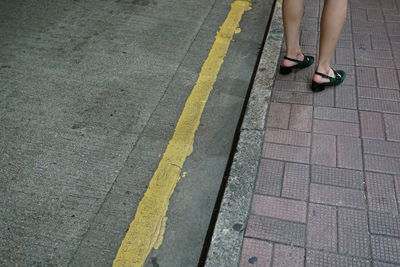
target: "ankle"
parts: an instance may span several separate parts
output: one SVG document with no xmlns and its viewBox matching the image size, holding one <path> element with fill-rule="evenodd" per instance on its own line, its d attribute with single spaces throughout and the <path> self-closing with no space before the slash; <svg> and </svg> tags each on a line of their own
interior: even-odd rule
<svg viewBox="0 0 400 267">
<path fill-rule="evenodd" d="M 322 73 L 326 75 L 329 75 L 331 68 L 329 65 L 318 65 L 316 69 L 316 71 Z"/>
<path fill-rule="evenodd" d="M 298 58 L 303 56 L 303 54 L 300 48 L 298 47 L 299 48 L 287 49 L 286 56 L 290 58 Z"/>
</svg>

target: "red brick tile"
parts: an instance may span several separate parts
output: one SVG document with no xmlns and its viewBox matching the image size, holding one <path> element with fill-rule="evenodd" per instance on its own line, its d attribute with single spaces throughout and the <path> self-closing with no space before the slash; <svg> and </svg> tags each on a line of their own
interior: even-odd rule
<svg viewBox="0 0 400 267">
<path fill-rule="evenodd" d="M 271 103 L 269 109 L 267 121 L 267 126 L 277 128 L 288 129 L 289 120 L 290 112 L 290 108 L 291 108 L 289 104 L 275 103 Z"/>
<path fill-rule="evenodd" d="M 367 9 L 367 14 L 368 20 L 376 20 L 383 21 L 384 19 L 382 11 L 380 8 L 376 8 L 374 9 Z"/>
<path fill-rule="evenodd" d="M 311 181 L 317 183 L 329 185 L 346 187 L 355 189 L 364 190 L 364 182 L 363 178 L 364 178 L 363 172 L 354 170 L 342 169 L 336 168 L 332 168 L 320 166 L 312 166 L 311 177 Z"/>
<path fill-rule="evenodd" d="M 335 90 L 324 90 L 324 91 L 314 94 L 314 106 L 333 107 L 335 106 L 335 91 L 338 88 L 342 88 L 343 86 L 339 87 L 336 87 Z M 340 89 L 341 91 L 343 90 L 341 89 Z"/>
<path fill-rule="evenodd" d="M 371 267 L 369 260 L 360 259 L 341 255 L 337 254 L 319 251 L 313 250 L 307 250 L 306 257 L 306 266 L 319 267 L 343 267 L 347 266 L 358 267 Z"/>
<path fill-rule="evenodd" d="M 364 33 L 354 33 L 353 35 L 355 48 L 356 50 L 360 50 L 360 49 L 364 50 L 368 49 L 372 49 L 372 43 L 369 35 Z"/>
<path fill-rule="evenodd" d="M 384 139 L 385 137 L 383 125 L 383 118 L 381 113 L 380 113 L 361 111 L 360 113 L 361 129 L 361 133 L 362 137 L 367 138 L 369 138 Z"/>
<path fill-rule="evenodd" d="M 258 193 L 268 195 L 280 196 L 282 186 L 282 182 L 284 169 L 284 163 L 279 161 L 275 161 L 266 159 L 261 159 L 260 162 L 257 179 L 256 183 L 255 192 Z"/>
<path fill-rule="evenodd" d="M 391 50 L 391 47 L 390 42 L 387 36 L 385 35 L 373 35 L 371 36 L 372 46 L 374 50 Z"/>
<path fill-rule="evenodd" d="M 364 209 L 366 209 L 364 192 L 360 190 L 357 190 L 345 188 L 316 184 L 311 184 L 310 191 L 310 201 L 317 203 L 346 207 Z"/>
<path fill-rule="evenodd" d="M 314 96 L 310 93 L 305 93 L 286 91 L 277 91 L 273 92 L 273 97 L 274 101 L 288 103 L 296 104 L 300 104 L 311 105 L 312 103 L 312 96 Z"/>
<path fill-rule="evenodd" d="M 347 122 L 358 123 L 359 121 L 358 115 L 357 111 L 353 110 L 344 109 L 327 107 L 315 107 L 314 110 L 314 117 L 315 119 L 326 120 L 330 120 Z"/>
<path fill-rule="evenodd" d="M 335 102 L 336 102 L 335 106 L 339 108 L 357 109 L 357 102 L 356 87 L 352 85 L 351 86 L 347 85 L 342 85 L 335 88 Z M 348 76 L 345 81 L 345 83 L 348 78 L 350 80 Z M 350 75 L 352 74 L 347 74 Z"/>
<path fill-rule="evenodd" d="M 337 139 L 337 166 L 339 167 L 352 169 L 363 170 L 362 154 L 361 139 L 352 137 L 342 136 L 338 136 Z"/>
<path fill-rule="evenodd" d="M 286 80 L 282 81 L 283 80 L 277 80 L 276 82 L 275 80 L 274 90 L 283 91 L 292 91 L 305 92 L 309 92 L 310 88 L 308 83 L 295 81 Z"/>
<path fill-rule="evenodd" d="M 292 106 L 289 123 L 289 129 L 297 131 L 311 132 L 312 122 L 312 110 L 313 110 L 312 106 L 302 105 L 294 105 L 296 104 L 292 105 Z"/>
<path fill-rule="evenodd" d="M 264 143 L 263 157 L 272 159 L 276 159 L 280 160 L 297 162 L 304 163 L 309 163 L 310 151 L 310 149 L 305 147 L 299 147 L 287 145 L 276 144 L 268 143 Z"/>
<path fill-rule="evenodd" d="M 400 237 L 400 215 L 396 214 L 390 214 L 380 213 L 370 212 L 369 215 L 369 220 L 370 230 L 372 234 L 384 235 L 396 237 Z"/>
<path fill-rule="evenodd" d="M 369 171 L 379 172 L 383 173 L 396 174 L 400 173 L 400 159 L 398 158 L 393 158 L 375 155 L 366 154 L 365 156 L 364 154 L 365 160 L 365 169 Z"/>
<path fill-rule="evenodd" d="M 380 140 L 376 140 L 366 139 L 364 140 L 363 141 L 364 153 L 380 155 L 394 157 L 400 157 L 400 143 L 396 142 L 392 142 Z"/>
<path fill-rule="evenodd" d="M 357 77 L 357 82 L 358 86 L 375 87 L 379 86 L 378 85 L 377 82 L 376 72 L 374 68 L 361 67 L 357 67 L 356 69 Z"/>
<path fill-rule="evenodd" d="M 310 204 L 309 207 L 307 229 L 307 247 L 335 252 L 336 252 L 337 248 L 337 219 L 336 208 L 327 206 L 314 204 Z"/>
<path fill-rule="evenodd" d="M 277 242 L 283 243 L 285 244 L 304 247 L 305 243 L 305 225 L 300 223 L 296 223 L 287 221 L 284 221 L 272 218 L 254 215 L 250 215 L 247 226 L 245 236 L 250 237 Z"/>
<path fill-rule="evenodd" d="M 396 213 L 398 212 L 397 207 L 396 198 L 394 188 L 394 184 L 393 177 L 390 175 L 371 173 L 366 173 L 366 181 L 368 200 L 368 210 L 379 212 Z"/>
<path fill-rule="evenodd" d="M 360 135 L 359 130 L 359 126 L 358 124 L 334 121 L 320 120 L 315 119 L 313 123 L 313 132 L 322 134 L 339 135 L 350 136 L 359 137 Z"/>
<path fill-rule="evenodd" d="M 391 23 L 386 23 L 387 28 L 389 36 L 390 35 L 400 35 L 400 23 L 398 22 L 389 22 Z"/>
<path fill-rule="evenodd" d="M 400 101 L 400 92 L 397 90 L 388 90 L 380 88 L 358 87 L 358 95 L 359 97 L 368 98 L 379 99 L 383 100 Z"/>
<path fill-rule="evenodd" d="M 282 189 L 282 196 L 284 197 L 303 200 L 307 200 L 308 195 L 309 175 L 309 166 L 307 165 L 291 163 L 286 163 L 284 174 L 283 184 Z"/>
<path fill-rule="evenodd" d="M 312 31 L 308 30 L 309 31 L 302 30 L 301 33 L 301 45 L 310 46 L 317 46 L 318 34 L 316 31 Z"/>
<path fill-rule="evenodd" d="M 400 141 L 400 115 L 396 115 L 386 114 L 385 113 L 384 118 L 386 129 L 387 139 L 391 141 Z"/>
<path fill-rule="evenodd" d="M 371 111 L 375 111 L 387 113 L 400 113 L 400 103 L 398 102 L 380 100 L 359 98 L 359 109 L 362 110 Z"/>
<path fill-rule="evenodd" d="M 339 237 L 338 235 L 339 243 L 339 253 L 355 256 L 369 258 L 371 253 L 370 250 L 370 243 L 368 227 L 367 211 L 362 211 L 349 209 L 339 208 L 338 219 Z"/>
<path fill-rule="evenodd" d="M 265 137 L 265 141 L 268 142 L 284 144 L 300 146 L 310 146 L 311 142 L 311 134 L 309 133 L 295 131 L 285 130 L 281 129 L 267 128 Z"/>
<path fill-rule="evenodd" d="M 269 243 L 264 241 L 247 238 L 245 238 L 243 242 L 241 258 L 239 266 L 244 267 L 252 267 L 257 266 L 262 267 L 271 265 L 272 255 L 272 250 L 273 246 Z"/>
<path fill-rule="evenodd" d="M 375 235 L 371 236 L 372 254 L 373 258 L 379 260 L 388 261 L 394 263 L 400 263 L 400 239 L 381 236 L 373 236 Z"/>
<path fill-rule="evenodd" d="M 395 89 L 399 89 L 399 83 L 397 75 L 396 70 L 392 69 L 387 69 L 377 68 L 377 72 L 378 82 L 380 88 Z"/>
<path fill-rule="evenodd" d="M 275 267 L 303 267 L 304 265 L 305 249 L 303 248 L 296 247 L 278 244 L 275 244 L 274 251 L 274 257 L 272 266 Z"/>
<path fill-rule="evenodd" d="M 255 215 L 259 215 L 264 216 L 285 220 L 303 223 L 305 223 L 307 206 L 305 201 L 290 200 L 282 198 L 259 195 L 254 194 L 252 204 L 251 213 Z"/>
<path fill-rule="evenodd" d="M 350 65 L 354 65 L 354 56 L 353 49 L 351 48 L 338 48 L 340 47 L 336 48 L 335 59 L 336 57 L 336 64 Z"/>
<path fill-rule="evenodd" d="M 314 134 L 312 138 L 312 143 L 311 160 L 312 164 L 322 165 L 336 167 L 336 138 L 335 136 Z"/>
</svg>

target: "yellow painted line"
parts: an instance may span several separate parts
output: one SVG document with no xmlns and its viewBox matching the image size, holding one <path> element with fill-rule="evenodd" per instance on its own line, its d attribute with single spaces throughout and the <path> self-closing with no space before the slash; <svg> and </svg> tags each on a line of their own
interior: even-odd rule
<svg viewBox="0 0 400 267">
<path fill-rule="evenodd" d="M 216 35 L 216 39 L 202 68 L 197 81 L 193 89 L 186 102 L 172 137 L 149 184 L 148 188 L 138 206 L 134 219 L 131 223 L 128 231 L 121 244 L 113 263 L 113 267 L 124 266 L 142 266 L 153 248 L 158 248 L 162 242 L 167 218 L 165 217 L 168 207 L 170 198 L 177 184 L 181 177 L 180 173 L 187 157 L 192 153 L 195 134 L 199 126 L 202 114 L 210 93 L 212 90 L 224 58 L 228 50 L 231 41 L 235 32 L 239 32 L 238 27 L 240 21 L 245 11 L 250 10 L 251 0 L 236 0 L 232 3 L 230 11 L 220 30 Z"/>
</svg>

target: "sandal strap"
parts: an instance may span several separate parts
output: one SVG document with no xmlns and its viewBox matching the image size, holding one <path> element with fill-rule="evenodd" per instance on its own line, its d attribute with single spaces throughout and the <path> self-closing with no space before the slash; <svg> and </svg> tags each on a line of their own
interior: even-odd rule
<svg viewBox="0 0 400 267">
<path fill-rule="evenodd" d="M 335 80 L 337 80 L 339 78 L 341 79 L 342 77 L 336 70 L 332 69 L 334 73 L 335 77 L 332 77 L 327 75 L 323 73 L 317 72 L 317 71 L 314 73 L 324 78 L 326 78 L 330 80 L 330 81 Z"/>
<path fill-rule="evenodd" d="M 304 60 L 300 60 L 292 58 L 290 58 L 286 56 L 284 56 L 285 59 L 298 63 L 306 62 L 309 61 L 309 57 L 304 55 L 302 56 L 304 56 Z"/>
</svg>

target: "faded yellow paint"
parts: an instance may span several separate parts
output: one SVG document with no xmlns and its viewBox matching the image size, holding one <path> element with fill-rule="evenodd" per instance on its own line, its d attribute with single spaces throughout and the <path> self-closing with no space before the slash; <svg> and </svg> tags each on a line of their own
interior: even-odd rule
<svg viewBox="0 0 400 267">
<path fill-rule="evenodd" d="M 138 206 L 134 219 L 131 223 L 128 231 L 121 244 L 113 263 L 113 267 L 126 266 L 142 266 L 153 248 L 157 248 L 161 245 L 165 228 L 167 218 L 165 217 L 168 207 L 170 198 L 177 184 L 181 177 L 180 173 L 187 157 L 192 153 L 195 134 L 199 126 L 201 117 L 206 103 L 211 92 L 233 36 L 245 11 L 250 10 L 251 0 L 237 0 L 232 3 L 230 11 L 219 32 L 217 32 L 215 41 L 206 60 L 203 65 L 197 81 L 193 89 L 186 102 L 172 137 L 149 184 L 148 188 Z"/>
</svg>

